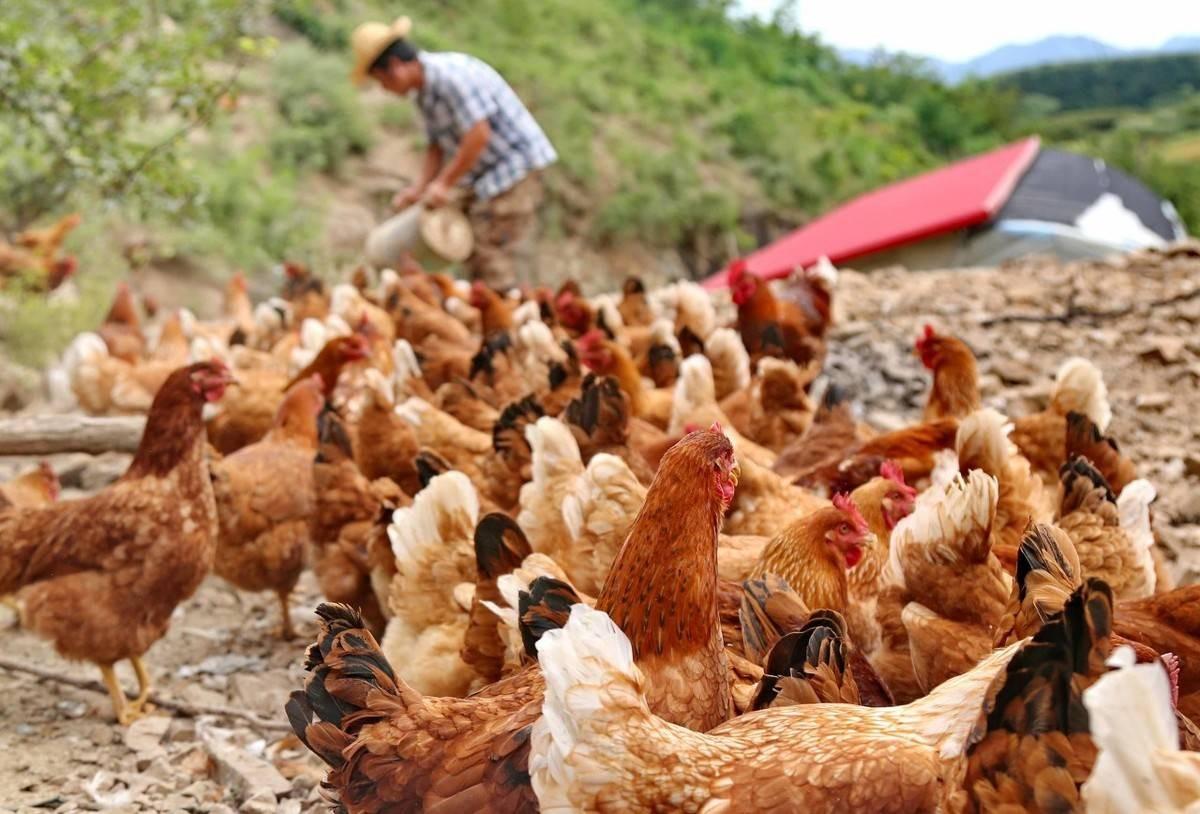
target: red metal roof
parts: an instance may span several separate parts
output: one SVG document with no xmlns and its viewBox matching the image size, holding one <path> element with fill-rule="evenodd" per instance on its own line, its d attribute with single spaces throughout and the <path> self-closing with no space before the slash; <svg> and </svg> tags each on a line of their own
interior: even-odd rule
<svg viewBox="0 0 1200 814">
<path fill-rule="evenodd" d="M 999 210 L 1037 154 L 1041 143 L 1035 136 L 887 186 L 858 197 L 746 257 L 748 271 L 769 279 L 785 276 L 798 266 L 809 266 L 824 256 L 837 263 L 987 221 Z M 704 281 L 707 288 L 721 288 L 727 283 L 725 270 Z"/>
</svg>

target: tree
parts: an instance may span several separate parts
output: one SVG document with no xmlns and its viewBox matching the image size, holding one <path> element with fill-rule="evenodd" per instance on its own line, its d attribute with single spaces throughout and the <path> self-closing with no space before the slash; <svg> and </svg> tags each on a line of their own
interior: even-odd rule
<svg viewBox="0 0 1200 814">
<path fill-rule="evenodd" d="M 221 99 L 235 89 L 241 63 L 259 52 L 264 43 L 249 36 L 260 11 L 255 4 L 235 0 L 162 0 L 130 3 L 119 0 L 6 0 L 0 22 L 0 119 L 0 229 L 18 230 L 82 193 L 171 208 L 187 197 L 188 179 L 176 167 L 179 146 L 188 133 L 218 112 Z M 211 68 L 220 59 L 221 70 Z"/>
</svg>

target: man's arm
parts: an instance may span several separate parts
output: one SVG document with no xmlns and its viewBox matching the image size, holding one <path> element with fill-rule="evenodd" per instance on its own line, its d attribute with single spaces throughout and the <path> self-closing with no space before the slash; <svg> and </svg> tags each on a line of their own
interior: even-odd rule
<svg viewBox="0 0 1200 814">
<path fill-rule="evenodd" d="M 462 177 L 473 168 L 486 148 L 491 136 L 491 130 L 489 121 L 485 118 L 479 120 L 465 132 L 454 156 L 425 190 L 424 199 L 427 204 L 434 207 L 445 205 L 453 188 Z"/>
<path fill-rule="evenodd" d="M 396 193 L 392 200 L 393 209 L 400 210 L 405 209 L 420 200 L 428 188 L 441 171 L 444 157 L 442 150 L 435 142 L 431 141 L 426 150 L 420 177 L 417 182 L 407 188 Z"/>
</svg>

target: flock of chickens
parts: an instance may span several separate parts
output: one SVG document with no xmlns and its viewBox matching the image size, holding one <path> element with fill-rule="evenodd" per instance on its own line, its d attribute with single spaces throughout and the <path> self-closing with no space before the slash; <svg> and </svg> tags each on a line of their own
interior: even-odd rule
<svg viewBox="0 0 1200 814">
<path fill-rule="evenodd" d="M 820 376 L 837 277 L 829 268 L 801 271 L 774 287 L 735 265 L 728 298 L 685 281 L 653 292 L 631 278 L 618 295 L 586 299 L 575 284 L 503 294 L 412 268 L 355 277 L 329 290 L 303 267 L 287 264 L 281 295 L 254 306 L 240 277 L 229 284 L 223 318 L 204 322 L 181 310 L 144 324 L 132 291 L 122 285 L 103 325 L 74 342 L 50 380 L 56 397 L 94 414 L 147 413 L 146 432 L 127 472 L 104 491 L 58 503 L 53 472 L 44 467 L 0 489 L 0 590 L 20 607 L 22 625 L 51 640 L 61 655 L 98 664 L 121 724 L 144 712 L 151 681 L 141 659 L 211 570 L 240 589 L 278 594 L 281 637 L 293 636 L 288 599 L 303 569 L 311 567 L 326 598 L 304 688 L 293 693 L 285 712 L 299 739 L 329 766 L 325 792 L 338 812 L 795 811 L 1198 812 L 1200 804 L 1200 586 L 1173 588 L 1160 562 L 1150 514 L 1154 491 L 1105 432 L 1111 415 L 1100 370 L 1081 358 L 1064 360 L 1044 411 L 1011 419 L 981 405 L 974 354 L 962 341 L 924 326 L 914 350 L 933 380 L 921 423 L 881 435 L 857 422 L 845 397 Z M 125 658 L 134 663 L 141 693 L 129 701 L 112 669 Z"/>
</svg>

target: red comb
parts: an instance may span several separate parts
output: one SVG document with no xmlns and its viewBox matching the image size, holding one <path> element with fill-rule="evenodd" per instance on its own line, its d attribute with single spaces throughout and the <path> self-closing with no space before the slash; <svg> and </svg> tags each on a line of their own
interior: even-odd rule
<svg viewBox="0 0 1200 814">
<path fill-rule="evenodd" d="M 885 478 L 899 485 L 906 485 L 903 470 L 897 461 L 893 460 L 888 460 L 883 463 L 880 470 L 880 475 Z"/>
<path fill-rule="evenodd" d="M 723 435 L 724 433 L 723 429 L 721 425 L 718 421 L 714 421 L 710 427 L 708 431 Z"/>
<path fill-rule="evenodd" d="M 931 324 L 928 323 L 924 326 L 922 340 L 927 341 L 934 338 L 936 334 L 934 328 Z"/>
<path fill-rule="evenodd" d="M 1177 707 L 1179 693 L 1180 659 L 1173 653 L 1166 653 L 1159 657 L 1164 665 L 1168 674 L 1171 689 L 1172 699 L 1172 705 Z"/>
<path fill-rule="evenodd" d="M 861 532 L 865 532 L 870 529 L 859 509 L 852 499 L 849 494 L 843 493 L 833 495 L 832 500 L 833 506 L 846 515 L 855 528 Z"/>
<path fill-rule="evenodd" d="M 743 277 L 747 271 L 747 263 L 743 258 L 739 258 L 731 262 L 728 271 L 728 283 L 735 284 Z"/>
</svg>

